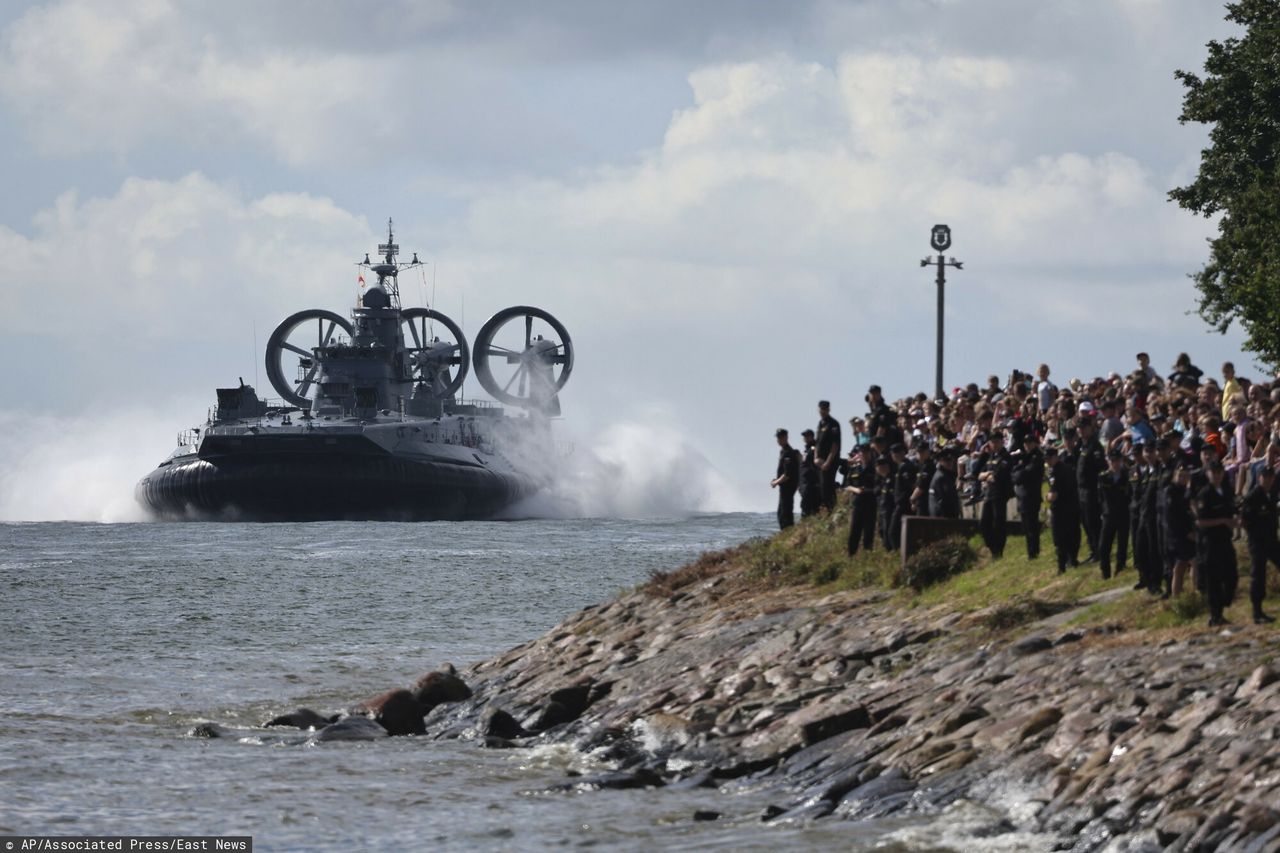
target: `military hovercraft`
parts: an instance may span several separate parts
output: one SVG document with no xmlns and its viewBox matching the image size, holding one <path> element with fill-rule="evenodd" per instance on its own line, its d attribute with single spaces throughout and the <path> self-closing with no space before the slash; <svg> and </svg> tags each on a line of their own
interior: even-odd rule
<svg viewBox="0 0 1280 853">
<path fill-rule="evenodd" d="M 175 451 L 137 484 L 136 498 L 155 515 L 164 518 L 232 518 L 250 520 L 325 520 L 348 519 L 453 520 L 489 518 L 548 485 L 561 455 L 548 422 L 560 414 L 559 395 L 573 367 L 573 347 L 565 327 L 545 309 L 517 305 L 495 313 L 480 329 L 470 347 L 456 322 L 432 308 L 402 308 L 398 283 L 400 272 L 421 266 L 416 255 L 402 263 L 389 220 L 387 242 L 377 248 L 382 260 L 358 264 L 378 281 L 363 291 L 349 319 L 325 309 L 308 309 L 289 316 L 272 333 L 265 348 L 266 375 L 281 400 L 262 399 L 250 385 L 217 389 L 217 403 L 202 426 L 180 433 Z M 460 394 L 470 368 L 493 400 L 464 400 Z"/>
</svg>

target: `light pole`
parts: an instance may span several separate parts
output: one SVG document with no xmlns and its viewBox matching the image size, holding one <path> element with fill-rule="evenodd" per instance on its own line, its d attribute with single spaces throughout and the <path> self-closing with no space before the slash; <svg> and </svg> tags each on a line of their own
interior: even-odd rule
<svg viewBox="0 0 1280 853">
<path fill-rule="evenodd" d="M 953 258 L 947 259 L 943 254 L 951 245 L 951 231 L 948 225 L 940 224 L 934 226 L 931 233 L 931 247 L 938 252 L 936 260 L 927 257 L 920 262 L 921 268 L 936 264 L 937 303 L 935 393 L 935 399 L 946 399 L 943 390 L 944 297 L 945 287 L 945 268 L 951 266 L 958 270 L 963 269 L 962 263 Z"/>
</svg>

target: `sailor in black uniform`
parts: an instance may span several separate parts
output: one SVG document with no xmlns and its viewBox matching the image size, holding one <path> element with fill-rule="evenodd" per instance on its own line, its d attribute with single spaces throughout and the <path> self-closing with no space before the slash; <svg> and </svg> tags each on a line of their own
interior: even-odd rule
<svg viewBox="0 0 1280 853">
<path fill-rule="evenodd" d="M 836 483 L 840 459 L 841 437 L 841 428 L 838 421 L 830 415 L 830 402 L 822 399 L 818 404 L 820 419 L 817 429 L 815 459 L 821 473 L 821 489 L 820 506 L 830 512 L 835 507 Z"/>
<path fill-rule="evenodd" d="M 876 468 L 877 521 L 882 542 L 886 550 L 892 551 L 894 547 L 890 532 L 891 523 L 894 513 L 894 480 L 895 468 L 892 459 L 886 454 L 876 457 Z"/>
<path fill-rule="evenodd" d="M 1164 543 L 1168 556 L 1172 563 L 1172 575 L 1170 581 L 1171 596 L 1177 596 L 1183 592 L 1187 571 L 1191 567 L 1196 556 L 1196 532 L 1193 511 L 1193 496 L 1190 491 L 1190 471 L 1186 466 L 1174 464 L 1171 480 L 1165 492 Z"/>
<path fill-rule="evenodd" d="M 794 498 L 799 484 L 800 472 L 800 453 L 789 445 L 788 430 L 779 427 L 775 434 L 780 451 L 776 475 L 770 486 L 779 490 L 779 501 L 777 511 L 777 518 L 780 529 L 786 529 L 794 524 Z"/>
<path fill-rule="evenodd" d="M 914 445 L 918 470 L 915 487 L 910 496 L 911 514 L 926 516 L 930 514 L 928 496 L 931 483 L 937 468 L 937 458 L 927 440 L 919 438 Z"/>
<path fill-rule="evenodd" d="M 1091 416 L 1086 415 L 1079 418 L 1078 430 L 1080 443 L 1076 458 L 1076 479 L 1080 497 L 1080 509 L 1089 555 L 1084 562 L 1096 561 L 1101 523 L 1101 504 L 1097 490 L 1101 475 L 1107 466 L 1104 451 L 1097 437 L 1096 423 Z"/>
<path fill-rule="evenodd" d="M 1136 548 L 1139 542 L 1142 547 L 1144 559 L 1139 567 L 1144 573 L 1140 579 L 1151 594 L 1161 594 L 1164 575 L 1163 561 L 1160 549 L 1159 525 L 1157 516 L 1162 471 L 1158 452 L 1153 442 L 1139 447 L 1135 452 L 1141 451 L 1144 455 L 1145 469 L 1142 481 L 1142 493 L 1139 498 Z"/>
<path fill-rule="evenodd" d="M 1040 552 L 1040 511 L 1045 470 L 1045 461 L 1039 446 L 1039 437 L 1035 430 L 1024 430 L 1022 449 L 1014 460 L 1012 478 L 1018 509 L 1025 535 L 1028 559 L 1037 559 Z"/>
<path fill-rule="evenodd" d="M 852 496 L 851 518 L 847 546 L 848 556 L 854 556 L 860 547 L 871 551 L 874 542 L 876 517 L 876 465 L 877 453 L 872 443 L 862 447 L 859 457 L 851 462 L 845 488 Z"/>
<path fill-rule="evenodd" d="M 1111 450 L 1108 454 L 1108 469 L 1100 475 L 1097 486 L 1097 493 L 1100 501 L 1101 517 L 1100 541 L 1098 553 L 1102 577 L 1109 580 L 1112 573 L 1111 567 L 1112 545 L 1116 544 L 1116 571 L 1123 570 L 1127 560 L 1128 549 L 1131 484 L 1129 471 L 1125 469 L 1123 454 L 1118 450 Z"/>
<path fill-rule="evenodd" d="M 911 497 L 916 487 L 920 469 L 915 462 L 908 458 L 906 445 L 899 443 L 893 445 L 890 450 L 894 464 L 893 505 L 893 516 L 891 520 L 889 530 L 891 546 L 890 550 L 895 551 L 900 549 L 902 519 L 911 514 Z"/>
<path fill-rule="evenodd" d="M 999 430 L 992 430 L 984 450 L 978 478 L 982 488 L 982 499 L 980 527 L 984 542 L 995 559 L 1002 556 L 1007 537 L 1007 506 L 1012 486 L 1008 453 L 1003 444 L 1003 433 Z"/>
<path fill-rule="evenodd" d="M 818 511 L 820 503 L 820 475 L 815 458 L 815 435 L 813 430 L 807 429 L 802 432 L 804 448 L 799 470 L 799 489 L 801 501 L 801 518 L 809 517 Z"/>
<path fill-rule="evenodd" d="M 1275 470 L 1269 467 L 1262 467 L 1259 472 L 1257 481 L 1242 502 L 1241 512 L 1248 539 L 1248 545 L 1251 561 L 1251 576 L 1250 595 L 1254 623 L 1261 624 L 1274 621 L 1273 617 L 1263 613 L 1262 604 L 1266 591 L 1266 570 L 1268 561 L 1280 566 L 1280 542 L 1277 537 L 1277 507 L 1274 489 L 1276 482 Z"/>
<path fill-rule="evenodd" d="M 947 447 L 938 453 L 937 467 L 931 480 L 928 496 L 928 515 L 935 517 L 956 519 L 960 517 L 960 499 L 956 484 L 957 454 L 951 447 Z"/>
<path fill-rule="evenodd" d="M 1068 448 L 1061 452 L 1056 448 L 1050 448 L 1045 455 L 1048 468 L 1049 490 L 1047 496 L 1050 506 L 1051 531 L 1060 574 L 1077 565 L 1080 540 L 1079 496 L 1075 476 L 1075 459 L 1069 450 L 1074 440 L 1074 430 L 1063 435 Z"/>
<path fill-rule="evenodd" d="M 1224 485 L 1225 473 L 1221 461 L 1213 460 L 1206 467 L 1208 483 L 1196 497 L 1197 555 L 1200 582 L 1207 598 L 1210 615 L 1209 626 L 1214 627 L 1227 624 L 1223 611 L 1233 602 L 1238 582 L 1238 571 L 1232 539 L 1232 531 L 1235 524 L 1235 506 L 1232 492 Z"/>
</svg>

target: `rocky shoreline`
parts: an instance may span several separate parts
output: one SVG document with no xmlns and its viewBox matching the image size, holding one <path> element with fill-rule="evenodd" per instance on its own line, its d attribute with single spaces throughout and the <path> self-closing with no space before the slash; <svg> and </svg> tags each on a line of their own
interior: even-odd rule
<svg viewBox="0 0 1280 853">
<path fill-rule="evenodd" d="M 993 631 L 983 613 L 901 607 L 884 591 L 852 591 L 818 596 L 808 588 L 761 589 L 748 583 L 729 551 L 572 616 L 545 635 L 467 670 L 429 673 L 411 687 L 373 696 L 339 719 L 282 716 L 272 723 L 316 728 L 320 739 L 367 736 L 370 717 L 389 733 L 472 740 L 487 748 L 572 743 L 612 770 L 565 779 L 564 789 L 664 786 L 766 790 L 774 804 L 758 816 L 764 822 L 854 820 L 915 813 L 934 814 L 961 800 L 981 803 L 1005 815 L 984 832 L 1037 832 L 1056 850 L 1280 850 L 1280 644 L 1274 632 L 1240 627 L 1221 631 L 1127 631 L 1117 625 L 1074 626 L 1072 610 L 1031 621 L 1013 630 Z M 719 818 L 704 810 L 689 819 Z"/>
</svg>

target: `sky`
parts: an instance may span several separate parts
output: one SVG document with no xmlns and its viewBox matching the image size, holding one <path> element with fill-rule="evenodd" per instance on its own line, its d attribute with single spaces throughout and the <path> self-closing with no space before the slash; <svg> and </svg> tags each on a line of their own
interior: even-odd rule
<svg viewBox="0 0 1280 853">
<path fill-rule="evenodd" d="M 1163 370 L 1184 350 L 1212 375 L 1229 358 L 1245 376 L 1259 373 L 1235 329 L 1219 336 L 1197 318 L 1191 274 L 1203 264 L 1215 223 L 1181 211 L 1165 195 L 1194 176 L 1206 130 L 1177 123 L 1182 93 L 1173 70 L 1202 68 L 1206 42 L 1233 34 L 1213 0 L 847 0 L 652 2 L 445 0 L 184 3 L 173 0 L 63 0 L 0 5 L 0 242 L 7 287 L 1 315 L 0 477 L 27 458 L 79 456 L 71 481 L 168 453 L 174 432 L 202 421 L 217 386 L 261 377 L 261 346 L 281 318 L 307 307 L 348 311 L 355 293 L 355 262 L 376 246 L 393 216 L 400 245 L 430 263 L 420 278 L 401 283 L 407 306 L 431 300 L 473 335 L 486 317 L 513 303 L 543 306 L 567 325 L 576 349 L 574 373 L 562 396 L 565 432 L 589 448 L 638 431 L 651 439 L 625 445 L 640 469 L 648 458 L 705 459 L 724 481 L 702 509 L 767 508 L 777 425 L 797 431 L 816 422 L 816 400 L 828 397 L 839 420 L 863 413 L 866 386 L 878 382 L 891 398 L 933 388 L 935 303 L 932 271 L 920 268 L 934 223 L 949 223 L 962 269 L 948 276 L 946 387 L 1048 362 L 1057 381 L 1131 369 L 1141 349 Z"/>
</svg>

